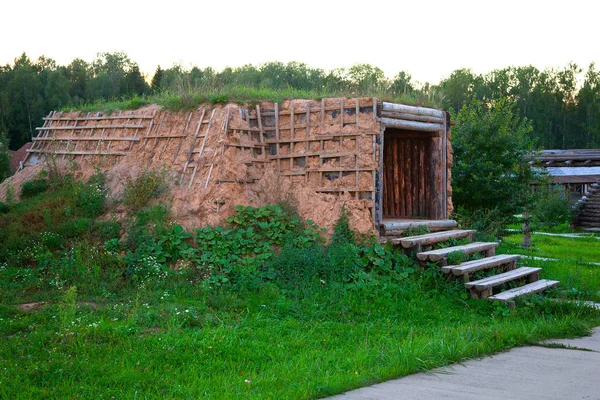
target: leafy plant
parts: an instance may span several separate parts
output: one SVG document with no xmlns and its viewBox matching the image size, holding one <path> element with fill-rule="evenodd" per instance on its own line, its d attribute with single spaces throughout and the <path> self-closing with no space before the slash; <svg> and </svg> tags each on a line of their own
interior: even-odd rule
<svg viewBox="0 0 600 400">
<path fill-rule="evenodd" d="M 40 177 L 26 182 L 21 186 L 21 198 L 26 199 L 35 196 L 48 190 L 50 186 L 48 180 L 48 179 Z"/>
<path fill-rule="evenodd" d="M 134 178 L 127 177 L 125 184 L 123 196 L 123 202 L 130 214 L 134 214 L 148 205 L 150 200 L 166 190 L 166 169 L 159 170 L 161 171 L 151 170 L 145 170 L 140 173 Z"/>
</svg>

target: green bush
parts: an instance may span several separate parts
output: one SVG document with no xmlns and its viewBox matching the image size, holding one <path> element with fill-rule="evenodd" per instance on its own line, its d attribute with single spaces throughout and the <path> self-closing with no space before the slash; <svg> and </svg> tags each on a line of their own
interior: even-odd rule
<svg viewBox="0 0 600 400">
<path fill-rule="evenodd" d="M 21 190 L 21 199 L 25 199 L 33 197 L 48 190 L 50 186 L 48 180 L 45 178 L 36 178 L 36 179 L 23 183 Z"/>
<path fill-rule="evenodd" d="M 73 182 L 72 187 L 73 191 L 74 191 L 76 207 L 86 216 L 95 217 L 103 213 L 107 191 L 105 187 L 105 175 L 101 173 L 96 173 L 90 177 L 87 183 Z"/>
<path fill-rule="evenodd" d="M 530 134 L 532 130 L 531 121 L 520 117 L 516 105 L 506 98 L 486 103 L 479 101 L 463 106 L 456 118 L 457 125 L 453 130 L 454 161 L 452 174 L 453 192 L 453 202 L 471 212 L 478 210 L 499 210 L 501 214 L 516 214 L 530 201 L 531 190 L 530 185 L 537 180 L 537 173 L 529 163 L 529 156 L 534 149 Z"/>
<path fill-rule="evenodd" d="M 5 214 L 9 212 L 10 212 L 10 206 L 2 202 L 0 202 L 0 214 Z"/>
<path fill-rule="evenodd" d="M 127 178 L 125 185 L 123 197 L 123 202 L 130 214 L 134 214 L 148 205 L 150 200 L 166 190 L 167 186 L 166 181 L 166 170 L 157 171 L 153 170 L 144 170 L 135 178 Z"/>
<path fill-rule="evenodd" d="M 575 215 L 572 207 L 569 203 L 569 199 L 567 194 L 564 190 L 548 187 L 538 193 L 538 197 L 532 211 L 534 225 L 543 228 L 551 228 L 570 223 Z"/>
</svg>

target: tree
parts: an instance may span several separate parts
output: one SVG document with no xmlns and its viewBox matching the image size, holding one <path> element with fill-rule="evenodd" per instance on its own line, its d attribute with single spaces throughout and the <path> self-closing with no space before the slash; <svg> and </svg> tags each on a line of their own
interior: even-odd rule
<svg viewBox="0 0 600 400">
<path fill-rule="evenodd" d="M 0 183 L 11 175 L 10 162 L 10 156 L 8 150 L 8 140 L 5 135 L 0 133 Z"/>
<path fill-rule="evenodd" d="M 124 78 L 122 83 L 121 94 L 127 96 L 142 95 L 147 93 L 149 89 L 148 85 L 145 80 L 139 69 L 137 64 L 133 63 L 130 67 L 130 70 L 126 74 Z"/>
<path fill-rule="evenodd" d="M 480 209 L 492 210 L 496 208 L 509 215 L 518 212 L 529 200 L 530 186 L 536 179 L 536 174 L 526 158 L 535 148 L 529 136 L 532 130 L 530 120 L 520 118 L 515 104 L 503 98 L 487 103 L 476 101 L 462 107 L 456 118 L 457 125 L 453 130 L 454 165 L 453 170 L 453 199 L 456 204 L 472 211 Z"/>
<path fill-rule="evenodd" d="M 151 88 L 153 92 L 159 91 L 161 88 L 161 82 L 163 78 L 164 72 L 161 68 L 159 64 L 152 79 L 151 84 Z"/>
</svg>

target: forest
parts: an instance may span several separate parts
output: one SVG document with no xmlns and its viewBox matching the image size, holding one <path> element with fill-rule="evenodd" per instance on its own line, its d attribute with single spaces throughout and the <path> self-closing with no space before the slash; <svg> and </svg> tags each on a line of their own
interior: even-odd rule
<svg viewBox="0 0 600 400">
<path fill-rule="evenodd" d="M 165 69 L 158 66 L 152 77 L 146 76 L 139 70 L 139 65 L 123 52 L 99 53 L 91 63 L 77 58 L 67 65 L 58 65 L 53 59 L 43 56 L 34 61 L 24 53 L 9 64 L 0 67 L 0 138 L 8 142 L 10 149 L 16 149 L 36 135 L 36 127 L 42 125 L 42 118 L 51 110 L 82 107 L 97 102 L 135 98 L 152 100 L 158 96 L 170 95 L 189 96 L 194 93 L 209 93 L 220 99 L 237 100 L 227 94 L 241 90 L 295 91 L 309 97 L 342 96 L 376 96 L 387 100 L 442 108 L 456 113 L 465 105 L 475 101 L 489 103 L 502 99 L 512 102 L 521 115 L 532 122 L 531 136 L 537 147 L 547 149 L 592 148 L 600 147 L 600 73 L 592 63 L 585 69 L 573 63 L 561 68 L 538 69 L 532 66 L 512 66 L 478 75 L 469 69 L 457 69 L 436 84 L 415 82 L 409 72 L 402 71 L 392 78 L 386 76 L 380 68 L 365 63 L 327 71 L 298 62 L 268 62 L 257 66 L 249 65 L 217 71 L 212 68 L 186 67 L 177 64 Z"/>
</svg>

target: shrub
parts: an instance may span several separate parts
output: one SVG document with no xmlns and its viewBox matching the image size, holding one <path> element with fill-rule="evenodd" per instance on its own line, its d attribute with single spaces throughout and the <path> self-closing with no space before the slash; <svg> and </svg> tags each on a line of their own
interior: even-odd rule
<svg viewBox="0 0 600 400">
<path fill-rule="evenodd" d="M 10 207 L 9 205 L 2 202 L 0 202 L 0 214 L 4 214 L 10 212 Z"/>
<path fill-rule="evenodd" d="M 541 227 L 546 227 L 553 228 L 570 222 L 574 216 L 574 212 L 573 209 L 569 203 L 568 195 L 561 189 L 557 189 L 550 187 L 538 193 L 538 198 L 532 210 L 533 220 L 534 224 Z"/>
<path fill-rule="evenodd" d="M 476 101 L 463 107 L 456 117 L 457 126 L 453 130 L 454 163 L 452 172 L 453 188 L 453 200 L 457 206 L 461 206 L 469 211 L 498 209 L 501 213 L 512 214 L 519 212 L 523 206 L 529 202 L 531 192 L 530 185 L 537 180 L 537 173 L 529 163 L 528 155 L 534 150 L 530 135 L 532 129 L 530 121 L 520 118 L 516 105 L 505 98 L 487 103 Z"/>
<path fill-rule="evenodd" d="M 503 237 L 505 232 L 505 228 L 514 218 L 512 214 L 506 214 L 504 211 L 497 208 L 491 209 L 479 209 L 472 211 L 459 206 L 455 212 L 454 217 L 461 228 L 478 230 L 476 240 L 492 240 Z"/>
<path fill-rule="evenodd" d="M 48 180 L 45 178 L 36 178 L 36 179 L 23 183 L 21 190 L 21 198 L 24 199 L 28 198 L 33 197 L 48 190 L 50 186 Z"/>
<path fill-rule="evenodd" d="M 105 175 L 98 172 L 91 176 L 87 183 L 73 182 L 73 189 L 76 201 L 76 207 L 86 215 L 94 217 L 103 213 L 107 191 L 105 187 Z"/>
<path fill-rule="evenodd" d="M 166 190 L 166 170 L 160 170 L 162 171 L 148 170 L 144 170 L 134 179 L 128 177 L 126 181 L 123 197 L 123 201 L 129 213 L 133 214 L 141 210 L 148 205 L 150 200 Z"/>
<path fill-rule="evenodd" d="M 352 244 L 356 244 L 356 238 L 354 232 L 350 228 L 349 221 L 349 217 L 350 213 L 344 204 L 340 211 L 339 217 L 333 227 L 333 234 L 331 238 L 331 245 Z"/>
</svg>

